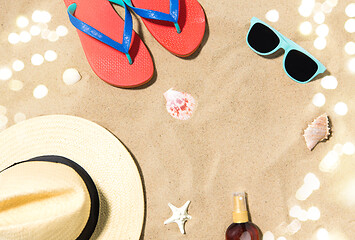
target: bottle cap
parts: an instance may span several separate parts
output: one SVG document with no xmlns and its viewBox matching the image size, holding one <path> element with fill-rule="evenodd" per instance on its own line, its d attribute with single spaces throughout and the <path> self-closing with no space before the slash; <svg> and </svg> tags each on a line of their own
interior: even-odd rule
<svg viewBox="0 0 355 240">
<path fill-rule="evenodd" d="M 247 207 L 246 200 L 246 196 L 245 192 L 235 192 L 233 198 L 234 205 L 233 216 L 233 222 L 236 223 L 241 223 L 248 222 L 249 220 L 248 212 Z"/>
</svg>

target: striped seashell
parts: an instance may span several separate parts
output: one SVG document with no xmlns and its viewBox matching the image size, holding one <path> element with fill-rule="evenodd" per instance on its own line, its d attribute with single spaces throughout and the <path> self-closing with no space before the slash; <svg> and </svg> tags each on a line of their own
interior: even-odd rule
<svg viewBox="0 0 355 240">
<path fill-rule="evenodd" d="M 325 113 L 313 120 L 313 121 L 305 130 L 303 135 L 305 139 L 306 143 L 308 149 L 311 150 L 317 145 L 317 143 L 328 138 L 329 134 L 330 134 L 329 121 L 328 117 L 326 113 Z"/>
</svg>

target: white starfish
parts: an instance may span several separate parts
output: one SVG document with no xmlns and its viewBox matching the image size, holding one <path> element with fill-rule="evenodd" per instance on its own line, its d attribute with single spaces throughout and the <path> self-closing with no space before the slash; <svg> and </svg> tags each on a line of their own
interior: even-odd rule
<svg viewBox="0 0 355 240">
<path fill-rule="evenodd" d="M 171 209 L 173 213 L 173 215 L 163 223 L 166 224 L 174 222 L 177 223 L 181 233 L 185 235 L 185 231 L 184 226 L 186 221 L 192 218 L 187 212 L 188 206 L 189 208 L 190 201 L 187 201 L 182 207 L 178 208 L 173 205 L 170 203 L 168 203 L 168 205 Z"/>
</svg>

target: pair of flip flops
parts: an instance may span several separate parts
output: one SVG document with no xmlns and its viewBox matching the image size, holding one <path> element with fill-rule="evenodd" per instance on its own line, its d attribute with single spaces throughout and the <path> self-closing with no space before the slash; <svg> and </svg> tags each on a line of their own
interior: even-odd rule
<svg viewBox="0 0 355 240">
<path fill-rule="evenodd" d="M 68 10 L 69 19 L 76 28 L 83 48 L 88 61 L 95 73 L 102 79 L 108 83 L 115 86 L 128 88 L 142 85 L 147 82 L 152 78 L 154 70 L 153 61 L 147 48 L 143 42 L 133 29 L 132 18 L 130 9 L 140 16 L 151 34 L 154 36 L 159 43 L 172 53 L 181 57 L 186 57 L 190 55 L 197 49 L 201 42 L 205 31 L 205 16 L 202 8 L 196 0 L 64 0 Z M 111 3 L 119 5 L 125 8 L 125 13 L 124 20 L 117 14 Z"/>
</svg>

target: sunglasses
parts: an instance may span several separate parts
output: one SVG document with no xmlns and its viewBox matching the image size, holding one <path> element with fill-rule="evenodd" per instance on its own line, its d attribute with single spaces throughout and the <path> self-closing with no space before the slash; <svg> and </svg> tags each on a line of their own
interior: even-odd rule
<svg viewBox="0 0 355 240">
<path fill-rule="evenodd" d="M 276 30 L 262 21 L 255 17 L 251 18 L 251 25 L 246 39 L 249 46 L 253 51 L 261 55 L 269 55 L 275 52 L 281 48 L 285 50 L 283 65 L 285 71 L 290 78 L 299 83 L 303 84 L 309 82 L 317 75 L 324 72 L 327 69 L 320 62 L 300 46 L 284 36 Z"/>
</svg>

